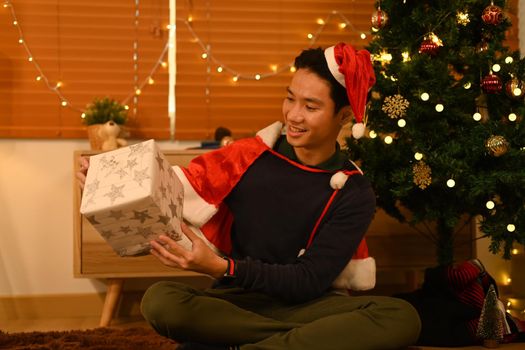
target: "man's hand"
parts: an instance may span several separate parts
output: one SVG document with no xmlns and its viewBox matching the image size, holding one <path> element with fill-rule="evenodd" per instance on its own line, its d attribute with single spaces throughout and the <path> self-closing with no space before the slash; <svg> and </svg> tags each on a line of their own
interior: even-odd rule
<svg viewBox="0 0 525 350">
<path fill-rule="evenodd" d="M 79 160 L 79 170 L 75 175 L 79 183 L 79 187 L 80 186 L 82 190 L 84 187 L 89 166 L 89 158 L 87 157 L 80 157 Z"/>
<path fill-rule="evenodd" d="M 215 254 L 210 247 L 185 224 L 181 222 L 181 228 L 184 234 L 189 238 L 192 243 L 192 247 L 191 252 L 185 249 L 172 239 L 162 234 L 156 241 L 150 241 L 152 248 L 151 253 L 161 261 L 164 265 L 207 274 L 218 279 L 223 276 L 227 268 L 227 261 Z"/>
</svg>

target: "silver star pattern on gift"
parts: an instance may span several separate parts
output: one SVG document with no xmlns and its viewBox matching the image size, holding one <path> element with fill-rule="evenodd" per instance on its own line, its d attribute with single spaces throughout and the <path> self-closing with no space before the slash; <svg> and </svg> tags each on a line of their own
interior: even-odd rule
<svg viewBox="0 0 525 350">
<path fill-rule="evenodd" d="M 124 215 L 122 211 L 123 210 L 110 210 L 109 218 L 110 216 L 116 220 L 118 220 L 125 216 Z"/>
<path fill-rule="evenodd" d="M 134 219 L 138 220 L 142 223 L 144 223 L 147 219 L 151 219 L 152 218 L 149 214 L 147 209 L 142 211 L 133 210 L 134 214 L 133 220 Z"/>
<path fill-rule="evenodd" d="M 134 171 L 134 173 L 133 180 L 136 181 L 141 187 L 143 181 L 150 178 L 150 175 L 148 174 L 149 170 L 149 168 L 147 167 L 142 170 L 136 171 Z"/>
<path fill-rule="evenodd" d="M 109 192 L 103 195 L 106 197 L 109 197 L 112 205 L 116 199 L 119 198 L 124 198 L 122 191 L 125 186 L 126 185 L 119 186 L 113 185 L 112 183 L 110 192 Z"/>
</svg>

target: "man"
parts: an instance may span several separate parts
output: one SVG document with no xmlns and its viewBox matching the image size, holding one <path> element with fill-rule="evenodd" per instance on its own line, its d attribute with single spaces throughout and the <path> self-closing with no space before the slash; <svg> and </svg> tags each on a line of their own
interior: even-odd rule
<svg viewBox="0 0 525 350">
<path fill-rule="evenodd" d="M 416 311 L 405 301 L 388 297 L 350 296 L 339 289 L 365 289 L 373 286 L 375 269 L 362 241 L 375 211 L 375 197 L 369 182 L 340 150 L 336 140 L 342 125 L 348 123 L 353 111 L 356 122 L 353 128 L 354 137 L 362 136 L 364 129 L 362 122 L 368 91 L 375 81 L 368 52 L 355 50 L 349 45 L 339 44 L 326 50 L 312 49 L 304 51 L 295 60 L 295 72 L 282 107 L 286 136 L 281 136 L 281 124 L 274 124 L 258 133 L 256 138 L 237 141 L 225 148 L 197 157 L 187 169 L 175 170 L 189 191 L 185 195 L 185 219 L 200 229 L 206 239 L 228 255 L 220 257 L 188 226 L 181 227 L 194 245 L 189 252 L 165 236 L 151 242 L 151 253 L 166 265 L 207 274 L 218 280 L 214 287 L 203 291 L 176 282 L 159 282 L 146 291 L 141 305 L 144 318 L 161 334 L 181 342 L 179 349 L 285 349 L 289 350 L 326 349 L 398 349 L 417 341 L 421 324 Z"/>
</svg>

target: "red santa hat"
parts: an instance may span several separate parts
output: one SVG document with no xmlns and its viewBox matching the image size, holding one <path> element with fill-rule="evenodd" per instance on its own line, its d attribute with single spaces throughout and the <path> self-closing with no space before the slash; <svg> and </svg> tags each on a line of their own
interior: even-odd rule
<svg viewBox="0 0 525 350">
<path fill-rule="evenodd" d="M 346 89 L 348 98 L 355 118 L 355 122 L 352 128 L 352 136 L 357 139 L 364 135 L 365 127 L 363 123 L 363 119 L 365 112 L 367 95 L 370 88 L 374 85 L 376 80 L 369 52 L 365 50 L 356 50 L 350 45 L 342 43 L 326 48 L 324 52 L 328 67 L 335 79 Z"/>
</svg>

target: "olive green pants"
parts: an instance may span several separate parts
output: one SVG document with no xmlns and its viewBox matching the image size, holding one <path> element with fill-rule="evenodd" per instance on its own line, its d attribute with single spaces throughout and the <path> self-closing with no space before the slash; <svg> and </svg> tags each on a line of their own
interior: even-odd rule
<svg viewBox="0 0 525 350">
<path fill-rule="evenodd" d="M 420 321 L 416 310 L 405 301 L 390 297 L 368 296 L 353 296 L 330 294 L 303 304 L 288 304 L 266 295 L 237 288 L 231 289 L 215 289 L 199 290 L 184 284 L 172 282 L 159 282 L 149 288 L 143 298 L 141 308 L 144 317 L 158 333 L 181 342 L 188 341 L 212 344 L 224 344 L 239 345 L 242 350 L 309 350 L 337 350 L 352 349 L 361 350 L 376 349 L 381 350 L 402 348 L 414 343 L 418 337 L 420 329 Z"/>
</svg>

